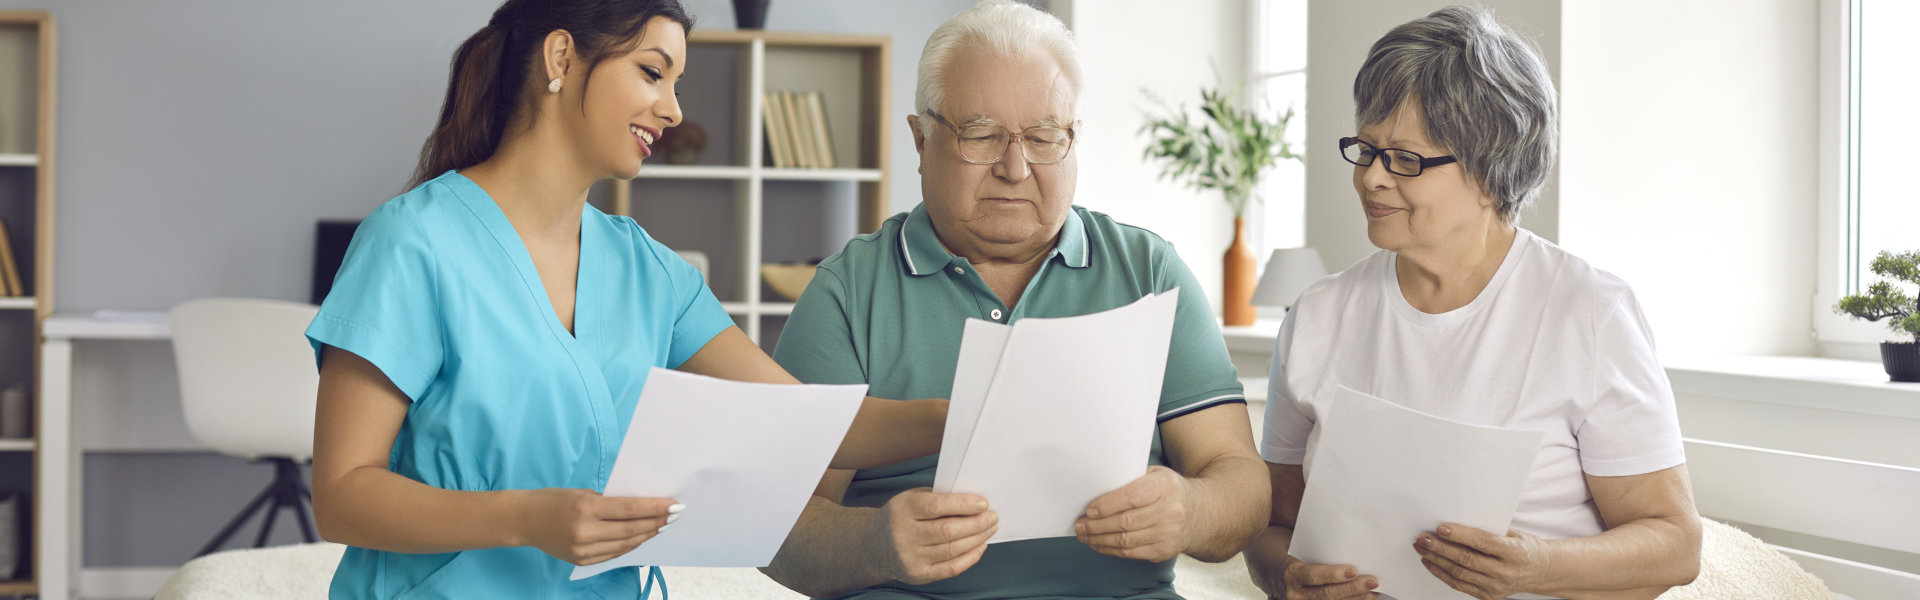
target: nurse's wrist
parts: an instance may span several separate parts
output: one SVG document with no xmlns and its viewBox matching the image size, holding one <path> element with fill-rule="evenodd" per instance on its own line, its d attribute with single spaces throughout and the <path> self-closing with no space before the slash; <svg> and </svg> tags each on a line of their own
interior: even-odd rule
<svg viewBox="0 0 1920 600">
<path fill-rule="evenodd" d="M 489 512 L 497 516 L 489 522 L 498 524 L 497 530 L 490 535 L 501 547 L 520 547 L 532 545 L 528 522 L 531 512 L 526 507 L 532 495 L 529 490 L 504 490 L 489 493 Z"/>
</svg>

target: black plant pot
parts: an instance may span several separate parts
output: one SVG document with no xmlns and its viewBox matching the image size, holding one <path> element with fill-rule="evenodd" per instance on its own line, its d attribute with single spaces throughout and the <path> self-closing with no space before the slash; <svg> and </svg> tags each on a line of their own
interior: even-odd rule
<svg viewBox="0 0 1920 600">
<path fill-rule="evenodd" d="M 1920 382 L 1920 343 L 1910 342 L 1884 342 L 1880 345 L 1884 368 L 1893 382 Z"/>
<path fill-rule="evenodd" d="M 733 0 L 733 4 L 737 28 L 744 30 L 757 30 L 764 29 L 770 0 Z"/>
</svg>

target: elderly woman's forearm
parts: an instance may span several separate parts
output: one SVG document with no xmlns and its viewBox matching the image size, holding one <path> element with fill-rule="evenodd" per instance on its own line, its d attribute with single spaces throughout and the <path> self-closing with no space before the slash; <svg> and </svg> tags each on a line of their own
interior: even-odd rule
<svg viewBox="0 0 1920 600">
<path fill-rule="evenodd" d="M 1644 518 L 1626 523 L 1593 537 L 1549 540 L 1549 569 L 1535 593 L 1560 597 L 1656 597 L 1666 589 L 1691 583 L 1699 572 L 1701 529 L 1697 517 Z"/>
<path fill-rule="evenodd" d="M 1241 456 L 1226 456 L 1212 461 L 1195 476 L 1189 477 L 1190 505 L 1186 507 L 1188 535 L 1188 543 L 1185 553 L 1197 559 L 1209 562 L 1224 561 L 1237 554 L 1265 530 L 1270 510 L 1271 488 L 1265 463 L 1259 459 Z"/>
<path fill-rule="evenodd" d="M 1245 550 L 1246 560 L 1253 583 L 1269 596 L 1278 597 L 1286 597 L 1286 586 L 1283 578 L 1287 563 L 1291 558 L 1288 553 L 1293 529 L 1280 524 L 1270 523 L 1262 532 Z"/>
<path fill-rule="evenodd" d="M 880 517 L 880 509 L 846 507 L 825 498 L 813 496 L 794 527 L 769 566 L 760 569 L 769 578 L 795 592 L 814 597 L 827 597 L 889 581 L 876 561 L 895 559 L 872 551 L 872 531 Z"/>
</svg>

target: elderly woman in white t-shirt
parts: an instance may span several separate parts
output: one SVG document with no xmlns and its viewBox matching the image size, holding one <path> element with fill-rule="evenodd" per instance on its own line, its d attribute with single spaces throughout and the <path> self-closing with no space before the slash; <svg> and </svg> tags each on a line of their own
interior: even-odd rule
<svg viewBox="0 0 1920 600">
<path fill-rule="evenodd" d="M 1255 581 L 1274 598 L 1373 598 L 1378 579 L 1349 565 L 1307 564 L 1287 554 L 1305 485 L 1303 467 L 1318 415 L 1326 414 L 1337 385 L 1352 388 L 1424 412 L 1470 423 L 1540 431 L 1545 434 L 1509 531 L 1490 532 L 1443 522 L 1405 542 L 1434 576 L 1460 592 L 1487 600 L 1527 593 L 1560 598 L 1651 598 L 1694 579 L 1698 571 L 1701 531 L 1689 488 L 1672 396 L 1640 308 L 1626 283 L 1516 225 L 1517 214 L 1535 198 L 1556 159 L 1556 91 L 1535 50 L 1481 9 L 1453 7 L 1399 26 L 1374 44 L 1354 83 L 1358 131 L 1340 141 L 1376 253 L 1303 292 L 1281 332 L 1273 360 L 1262 453 L 1271 470 L 1273 498 L 1269 529 L 1246 551 Z"/>
</svg>

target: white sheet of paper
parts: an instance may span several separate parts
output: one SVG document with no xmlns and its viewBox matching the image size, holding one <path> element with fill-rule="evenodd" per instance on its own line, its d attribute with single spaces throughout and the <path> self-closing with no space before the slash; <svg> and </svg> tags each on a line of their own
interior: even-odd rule
<svg viewBox="0 0 1920 600">
<path fill-rule="evenodd" d="M 959 461 L 966 453 L 990 384 L 1001 359 L 1011 327 L 1007 325 L 976 319 L 968 319 L 964 324 L 962 343 L 956 366 L 956 373 L 949 399 L 949 407 L 940 454 L 937 459 L 936 476 L 933 488 L 938 491 L 951 490 Z"/>
<path fill-rule="evenodd" d="M 1418 536 L 1448 521 L 1499 534 L 1507 532 L 1542 439 L 1541 432 L 1466 424 L 1408 409 L 1397 404 L 1341 386 L 1318 428 L 1290 554 L 1308 563 L 1353 565 L 1362 573 L 1377 576 L 1381 594 L 1403 599 L 1471 599 L 1466 594 L 1453 590 L 1426 570 L 1412 545 Z"/>
<path fill-rule="evenodd" d="M 675 525 L 620 558 L 573 570 L 573 580 L 628 566 L 759 567 L 768 565 L 794 524 L 849 428 L 865 396 L 866 385 L 786 385 L 743 383 L 655 368 L 649 374 L 604 493 L 611 497 L 672 497 L 687 507 Z"/>
<path fill-rule="evenodd" d="M 1022 319 L 1012 325 L 970 326 L 965 333 L 934 490 L 973 493 L 986 497 L 999 518 L 998 531 L 989 543 L 1074 535 L 1071 526 L 1091 501 L 1145 474 L 1178 300 L 1177 288 L 1109 311 L 1075 317 Z M 990 371 L 979 364 L 992 352 L 996 334 L 1006 337 Z M 971 434 L 966 434 L 968 417 L 972 416 Z"/>
</svg>

